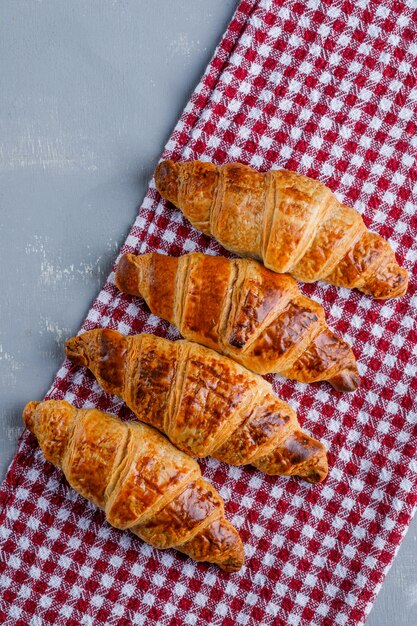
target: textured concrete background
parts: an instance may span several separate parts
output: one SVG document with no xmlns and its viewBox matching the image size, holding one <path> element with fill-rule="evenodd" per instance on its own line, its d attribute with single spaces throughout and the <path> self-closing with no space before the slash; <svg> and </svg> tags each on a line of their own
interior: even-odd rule
<svg viewBox="0 0 417 626">
<path fill-rule="evenodd" d="M 208 61 L 235 8 L 237 0 L 2 0 L 0 7 L 0 245 L 2 286 L 0 304 L 0 479 L 4 476 L 21 430 L 21 410 L 26 401 L 44 396 L 63 358 L 63 341 L 75 334 L 125 238 L 165 142 Z M 368 620 L 367 626 L 417 626 L 417 520 L 414 521 Z"/>
</svg>

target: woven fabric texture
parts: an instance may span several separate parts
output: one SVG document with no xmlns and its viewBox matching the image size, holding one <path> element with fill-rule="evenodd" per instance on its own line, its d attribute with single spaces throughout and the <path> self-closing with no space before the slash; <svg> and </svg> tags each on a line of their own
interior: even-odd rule
<svg viewBox="0 0 417 626">
<path fill-rule="evenodd" d="M 0 622 L 9 625 L 45 624 L 192 625 L 356 625 L 364 622 L 417 505 L 417 459 L 415 287 L 417 222 L 413 191 L 416 184 L 415 151 L 417 140 L 417 12 L 414 0 L 285 0 L 243 0 L 165 148 L 163 158 L 211 160 L 219 164 L 239 160 L 263 171 L 281 166 L 322 180 L 342 199 L 363 214 L 366 225 L 388 239 L 412 278 L 406 297 L 381 303 L 359 293 L 320 284 L 301 286 L 302 291 L 324 305 L 331 328 L 351 343 L 358 358 L 362 384 L 354 394 L 338 394 L 325 384 L 309 386 L 269 376 L 277 393 L 297 410 L 303 427 L 327 444 L 331 471 L 326 483 L 315 487 L 294 479 L 267 477 L 251 468 L 232 468 L 210 458 L 200 463 L 204 474 L 225 498 L 227 516 L 241 532 L 247 561 L 240 573 L 226 574 L 213 566 L 196 563 L 174 551 L 158 552 L 131 535 L 111 528 L 99 511 L 69 488 L 61 473 L 44 460 L 33 436 L 25 432 L 0 493 Z M 158 251 L 174 255 L 196 250 L 215 254 L 225 253 L 217 243 L 193 229 L 180 212 L 161 200 L 152 182 L 122 252 Z M 112 272 L 89 312 L 82 329 L 109 327 L 125 333 L 152 332 L 175 340 L 179 335 L 175 329 L 151 314 L 142 300 L 118 294 Z M 133 417 L 120 400 L 104 394 L 89 372 L 64 362 L 47 397 L 64 398 L 80 407 L 96 406 L 129 419 Z"/>
</svg>

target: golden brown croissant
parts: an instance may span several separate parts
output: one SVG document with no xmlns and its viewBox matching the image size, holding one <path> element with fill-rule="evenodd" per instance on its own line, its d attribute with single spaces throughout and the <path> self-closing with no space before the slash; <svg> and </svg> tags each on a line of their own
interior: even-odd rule
<svg viewBox="0 0 417 626">
<path fill-rule="evenodd" d="M 231 360 L 209 349 L 187 341 L 172 342 L 149 334 L 126 336 L 110 329 L 96 329 L 68 340 L 66 346 L 66 354 L 75 364 L 88 366 L 106 392 L 120 396 L 141 421 L 148 423 L 162 431 L 178 448 L 196 457 L 212 456 L 231 465 L 251 464 L 267 474 L 276 475 L 297 475 L 311 482 L 319 482 L 327 476 L 327 458 L 324 446 L 300 430 L 296 414 L 287 404 L 276 397 L 269 383 Z"/>
<path fill-rule="evenodd" d="M 174 547 L 197 561 L 207 561 L 217 564 L 226 571 L 238 571 L 244 563 L 243 545 L 235 528 L 224 518 L 224 502 L 214 488 L 202 478 L 198 464 L 187 455 L 179 451 L 154 429 L 140 423 L 126 423 L 115 417 L 94 409 L 78 410 L 66 401 L 30 402 L 24 409 L 23 416 L 27 427 L 35 434 L 46 459 L 62 469 L 70 485 L 83 496 L 105 511 L 108 522 L 118 529 L 128 529 L 152 546 L 162 549 Z"/>
<path fill-rule="evenodd" d="M 229 259 L 193 253 L 177 258 L 151 253 L 139 256 L 127 254 L 122 257 L 116 270 L 116 284 L 122 291 L 134 295 L 142 295 L 153 313 L 166 319 L 177 327 L 186 339 L 200 343 L 227 355 L 248 368 L 260 374 L 275 373 L 306 383 L 327 380 L 339 391 L 353 391 L 360 384 L 355 358 L 350 346 L 334 334 L 327 326 L 323 308 L 317 303 L 301 294 L 294 279 L 287 275 L 274 274 L 252 259 Z"/>
<path fill-rule="evenodd" d="M 199 161 L 183 162 L 164 161 L 159 164 L 155 173 L 156 186 L 161 195 L 178 207 L 196 228 L 214 237 L 226 248 L 241 256 L 249 256 L 262 260 L 266 267 L 278 273 L 289 273 L 298 280 L 305 282 L 323 280 L 334 285 L 358 289 L 379 299 L 398 297 L 406 292 L 408 281 L 407 271 L 399 266 L 388 242 L 366 228 L 360 215 L 353 209 L 340 203 L 329 188 L 315 180 L 290 171 L 282 170 L 260 173 L 240 163 L 232 163 L 218 167 L 213 164 Z"/>
</svg>

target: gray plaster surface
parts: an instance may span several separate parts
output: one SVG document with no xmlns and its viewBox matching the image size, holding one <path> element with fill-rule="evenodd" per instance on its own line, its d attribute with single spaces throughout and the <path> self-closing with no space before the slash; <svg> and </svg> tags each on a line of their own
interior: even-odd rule
<svg viewBox="0 0 417 626">
<path fill-rule="evenodd" d="M 0 311 L 0 479 L 4 476 L 21 430 L 21 409 L 28 399 L 40 399 L 48 389 L 63 358 L 63 342 L 76 333 L 130 228 L 162 148 L 208 61 L 235 8 L 237 0 L 53 0 L 1 0 L 0 5 L 0 222 L 1 288 Z M 417 626 L 417 520 L 414 521 L 369 618 L 368 626 Z"/>
</svg>

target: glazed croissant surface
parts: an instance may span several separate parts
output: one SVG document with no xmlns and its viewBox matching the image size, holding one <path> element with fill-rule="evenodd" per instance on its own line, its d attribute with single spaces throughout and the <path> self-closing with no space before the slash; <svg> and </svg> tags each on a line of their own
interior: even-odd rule
<svg viewBox="0 0 417 626">
<path fill-rule="evenodd" d="M 66 354 L 75 364 L 88 366 L 106 392 L 120 396 L 139 419 L 159 429 L 180 449 L 196 457 L 212 456 L 231 465 L 251 464 L 267 474 L 276 475 L 297 475 L 310 482 L 319 482 L 327 476 L 327 458 L 324 446 L 301 430 L 295 413 L 287 403 L 279 400 L 273 392 L 271 385 L 259 376 L 250 372 L 230 359 L 197 344 L 186 341 L 173 342 L 148 334 L 125 336 L 111 329 L 96 329 L 68 340 L 66 346 Z"/>
<path fill-rule="evenodd" d="M 122 257 L 116 270 L 116 285 L 125 293 L 143 296 L 153 313 L 166 319 L 177 327 L 186 339 L 200 343 L 229 356 L 249 369 L 261 374 L 275 373 L 306 383 L 327 380 L 339 391 L 353 391 L 360 384 L 355 358 L 350 346 L 334 334 L 327 326 L 323 308 L 317 303 L 301 294 L 294 279 L 287 275 L 275 274 L 253 259 L 235 259 L 192 253 L 177 258 L 151 253 L 138 256 L 127 254 Z"/>
<path fill-rule="evenodd" d="M 353 209 L 339 202 L 329 188 L 315 180 L 288 170 L 278 170 L 260 173 L 241 163 L 232 163 L 221 166 L 199 161 L 187 162 L 162 161 L 155 170 L 155 183 L 160 194 L 179 208 L 196 228 L 214 237 L 226 248 L 241 256 L 249 256 L 262 260 L 265 266 L 278 273 L 289 273 L 296 279 L 304 282 L 325 281 L 334 285 L 358 289 L 379 299 L 398 297 L 406 292 L 408 281 L 407 271 L 399 266 L 388 242 L 365 226 L 362 217 Z"/>
<path fill-rule="evenodd" d="M 203 479 L 198 464 L 187 455 L 179 451 L 154 429 L 138 422 L 126 423 L 115 417 L 94 409 L 78 410 L 66 401 L 29 402 L 22 415 L 27 426 L 35 435 L 46 459 L 62 469 L 70 485 L 83 496 L 105 511 L 108 522 L 118 529 L 128 529 L 152 546 L 162 549 L 175 548 L 196 560 L 215 563 L 227 571 L 238 571 L 244 562 L 243 545 L 235 528 L 225 519 L 223 500 L 211 484 Z"/>
</svg>

